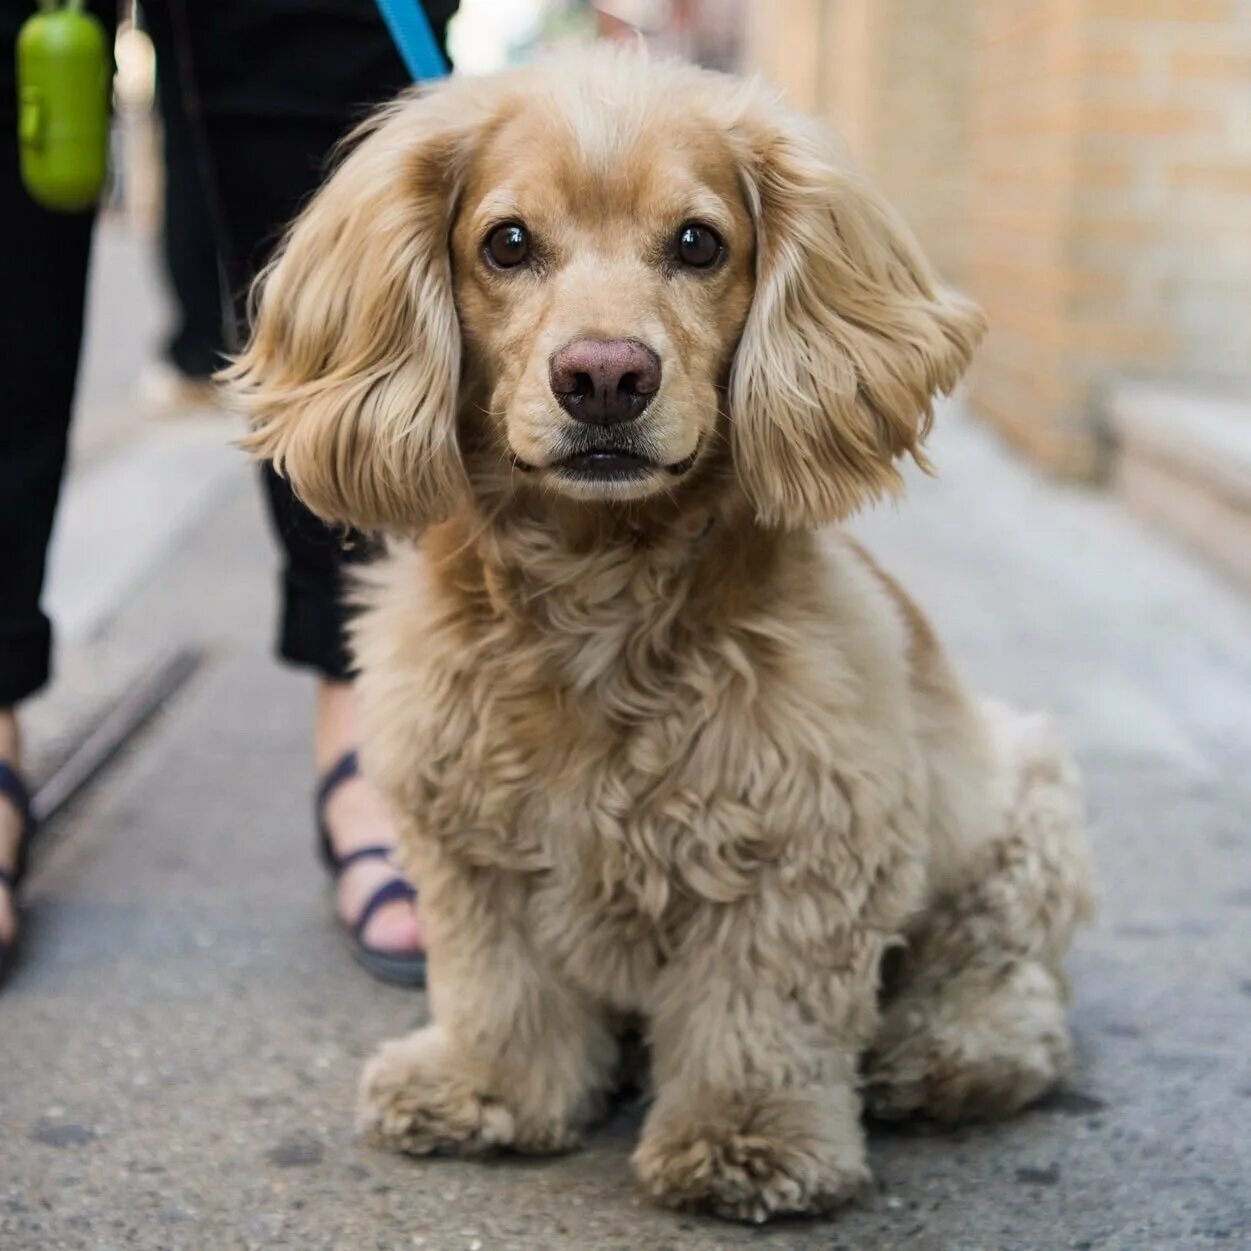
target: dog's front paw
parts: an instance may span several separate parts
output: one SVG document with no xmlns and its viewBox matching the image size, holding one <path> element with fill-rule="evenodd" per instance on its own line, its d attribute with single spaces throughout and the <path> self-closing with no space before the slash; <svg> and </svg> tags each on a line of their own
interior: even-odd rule
<svg viewBox="0 0 1251 1251">
<path fill-rule="evenodd" d="M 358 1128 L 371 1142 L 417 1156 L 441 1152 L 461 1154 L 484 1154 L 513 1143 L 515 1127 L 508 1108 L 477 1093 L 467 1073 L 459 1072 L 450 1058 L 448 1045 L 435 1026 L 386 1043 L 365 1067 L 360 1084 Z"/>
<path fill-rule="evenodd" d="M 632 1158 L 637 1177 L 649 1196 L 666 1206 L 707 1210 L 725 1218 L 761 1223 L 775 1216 L 822 1214 L 844 1204 L 869 1179 L 859 1129 L 855 1126 L 836 1138 L 804 1125 L 803 1112 L 789 1116 L 766 1115 L 744 1118 L 732 1125 L 665 1117 L 665 1124 L 647 1132 Z"/>
<path fill-rule="evenodd" d="M 505 1100 L 484 1091 L 476 1073 L 457 1061 L 455 1051 L 435 1025 L 384 1045 L 365 1067 L 360 1086 L 357 1121 L 360 1132 L 377 1145 L 414 1155 L 444 1153 L 479 1157 L 504 1148 L 539 1154 L 565 1151 L 577 1144 L 577 1133 L 571 1125 L 550 1117 L 521 1117 Z"/>
</svg>

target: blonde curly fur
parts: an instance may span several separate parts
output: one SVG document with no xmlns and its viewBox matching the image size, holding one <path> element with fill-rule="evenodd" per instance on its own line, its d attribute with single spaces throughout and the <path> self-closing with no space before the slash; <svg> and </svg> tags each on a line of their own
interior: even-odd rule
<svg viewBox="0 0 1251 1251">
<path fill-rule="evenodd" d="M 867 1176 L 860 1110 L 952 1118 L 1006 1114 L 1045 1091 L 1069 1062 L 1061 959 L 1091 897 L 1076 773 L 1042 722 L 970 697 L 914 603 L 842 531 L 813 529 L 899 487 L 895 458 L 919 452 L 934 395 L 955 385 L 982 331 L 980 313 L 938 283 L 904 227 L 837 153 L 756 85 L 622 51 L 584 50 L 533 67 L 403 98 L 376 117 L 298 222 L 259 290 L 254 338 L 229 373 L 253 420 L 252 450 L 273 459 L 323 517 L 391 532 L 390 555 L 369 574 L 354 632 L 368 772 L 393 805 L 426 917 L 433 1024 L 382 1048 L 362 1078 L 361 1126 L 379 1141 L 408 1152 L 564 1151 L 575 1144 L 614 1081 L 622 1021 L 641 1017 L 650 1044 L 654 1098 L 633 1161 L 642 1186 L 658 1201 L 745 1219 L 825 1211 L 848 1199 Z M 638 487 L 569 485 L 554 463 L 572 424 L 547 391 L 550 352 L 576 335 L 636 337 L 656 348 L 665 381 L 640 425 L 660 464 L 693 461 L 689 472 L 658 468 Z M 714 220 L 727 248 L 719 269 L 692 276 L 663 254 L 663 240 L 688 216 Z M 483 233 L 502 217 L 526 221 L 537 252 L 526 270 L 503 275 L 482 260 Z"/>
</svg>

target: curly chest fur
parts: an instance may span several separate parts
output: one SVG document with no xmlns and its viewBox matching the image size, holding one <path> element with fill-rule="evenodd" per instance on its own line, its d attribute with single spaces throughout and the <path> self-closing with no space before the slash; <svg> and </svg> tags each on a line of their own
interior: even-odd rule
<svg viewBox="0 0 1251 1251">
<path fill-rule="evenodd" d="M 383 682 L 364 654 L 366 683 L 406 706 L 385 714 L 406 718 L 411 756 L 391 764 L 421 840 L 470 865 L 529 877 L 530 934 L 564 965 L 589 964 L 622 1004 L 717 906 L 749 903 L 767 881 L 800 894 L 818 880 L 854 895 L 867 890 L 881 860 L 901 854 L 913 819 L 895 800 L 908 751 L 873 747 L 892 735 L 859 705 L 863 687 L 851 657 L 812 645 L 811 632 L 829 628 L 800 597 L 789 617 L 778 613 L 778 570 L 744 569 L 708 544 L 692 549 L 594 551 L 570 577 L 535 588 L 531 580 L 543 562 L 535 552 L 513 565 L 481 563 L 439 582 L 425 617 L 421 645 L 391 667 L 408 673 L 409 683 Z M 384 633 L 393 582 L 362 631 L 366 654 L 373 634 Z M 877 830 L 872 849 L 856 844 L 866 828 Z"/>
</svg>

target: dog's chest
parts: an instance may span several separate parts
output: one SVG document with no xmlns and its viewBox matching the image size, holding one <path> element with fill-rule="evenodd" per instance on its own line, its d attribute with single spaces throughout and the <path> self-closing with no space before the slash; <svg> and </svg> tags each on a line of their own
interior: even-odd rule
<svg viewBox="0 0 1251 1251">
<path fill-rule="evenodd" d="M 505 830 L 512 830 L 521 843 L 539 848 L 542 867 L 531 875 L 528 930 L 540 949 L 575 982 L 627 1009 L 638 1008 L 650 984 L 696 920 L 712 904 L 733 902 L 753 892 L 764 858 L 777 854 L 759 807 L 745 803 L 739 791 L 742 782 L 716 763 L 721 718 L 733 713 L 699 706 L 688 697 L 657 701 L 654 718 L 626 726 L 580 715 L 576 746 L 566 741 L 559 766 L 534 774 L 535 785 L 521 794 Z"/>
<path fill-rule="evenodd" d="M 585 595 L 546 600 L 538 614 L 473 629 L 468 621 L 446 622 L 425 632 L 419 697 L 409 702 L 407 716 L 420 718 L 411 737 L 427 782 L 418 798 L 431 833 L 470 862 L 531 874 L 536 900 L 553 915 L 587 914 L 639 942 L 645 933 L 661 943 L 695 901 L 732 899 L 747 889 L 761 838 L 759 808 L 748 803 L 744 787 L 759 783 L 769 755 L 758 747 L 756 679 L 761 667 L 722 625 L 680 620 L 671 595 L 601 594 L 589 583 Z"/>
<path fill-rule="evenodd" d="M 409 738 L 424 784 L 406 792 L 441 849 L 471 867 L 517 874 L 524 880 L 529 937 L 572 979 L 625 1008 L 633 1007 L 671 953 L 718 908 L 751 899 L 766 879 L 782 885 L 829 872 L 857 821 L 870 817 L 875 787 L 854 762 L 867 760 L 861 720 L 841 715 L 857 685 L 849 661 L 808 642 L 809 618 L 786 619 L 773 601 L 754 612 L 697 615 L 672 584 L 613 566 L 540 598 L 516 596 L 502 574 L 463 616 L 446 614 L 421 633 L 421 675 L 402 715 L 418 719 Z"/>
<path fill-rule="evenodd" d="M 523 874 L 528 880 L 528 932 L 544 954 L 574 981 L 623 1008 L 636 1008 L 662 966 L 710 906 L 735 903 L 758 890 L 763 871 L 799 868 L 814 827 L 812 812 L 842 813 L 847 805 L 810 735 L 787 736 L 776 729 L 795 723 L 784 705 L 798 696 L 735 636 L 710 628 L 662 651 L 650 651 L 623 633 L 611 649 L 602 636 L 576 655 L 553 654 L 552 646 L 521 632 L 499 651 L 462 668 L 458 708 L 432 717 L 432 733 L 454 739 L 460 764 L 437 803 L 441 839 L 473 864 Z"/>
</svg>

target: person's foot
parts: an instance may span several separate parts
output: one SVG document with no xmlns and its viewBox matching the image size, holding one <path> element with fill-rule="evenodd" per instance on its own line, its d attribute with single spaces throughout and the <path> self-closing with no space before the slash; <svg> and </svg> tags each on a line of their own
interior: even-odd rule
<svg viewBox="0 0 1251 1251">
<path fill-rule="evenodd" d="M 140 373 L 137 386 L 138 401 L 143 411 L 149 416 L 155 418 L 180 417 L 192 412 L 221 409 L 220 394 L 211 377 L 194 377 L 183 373 L 170 362 L 163 360 L 154 360 L 145 365 Z"/>
<path fill-rule="evenodd" d="M 0 793 L 0 866 L 11 873 L 16 867 L 19 843 L 24 827 L 22 816 L 5 794 Z M 0 760 L 16 768 L 20 762 L 20 739 L 15 715 L 9 709 L 0 709 Z M 18 923 L 15 902 L 6 884 L 0 881 L 0 944 L 11 946 L 16 938 Z"/>
<path fill-rule="evenodd" d="M 326 803 L 325 820 L 336 855 L 341 857 L 360 847 L 395 845 L 395 825 L 381 797 L 363 777 L 358 775 L 339 785 Z M 318 776 L 324 776 L 345 753 L 356 748 L 359 743 L 355 695 L 350 683 L 322 681 L 319 685 L 314 734 L 314 753 Z M 367 946 L 391 954 L 402 955 L 423 949 L 422 932 L 416 903 L 400 899 L 381 905 L 370 919 L 360 938 Z M 383 859 L 367 858 L 348 865 L 337 880 L 336 895 L 337 911 L 346 924 L 353 927 L 376 888 L 395 876 L 396 870 Z"/>
</svg>

